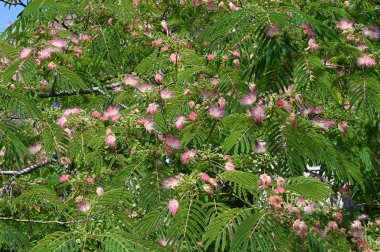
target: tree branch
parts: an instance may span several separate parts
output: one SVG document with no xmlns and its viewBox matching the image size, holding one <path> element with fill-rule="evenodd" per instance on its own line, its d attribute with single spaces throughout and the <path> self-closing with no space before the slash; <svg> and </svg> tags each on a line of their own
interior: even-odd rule
<svg viewBox="0 0 380 252">
<path fill-rule="evenodd" d="M 20 5 L 24 7 L 28 6 L 25 4 L 21 1 L 20 1 L 13 3 L 8 1 L 2 0 L 0 0 L 0 2 L 4 3 L 4 4 L 12 6 L 16 6 Z"/>
<path fill-rule="evenodd" d="M 52 91 L 44 93 L 40 93 L 38 96 L 41 98 L 59 97 L 66 96 L 70 96 L 80 94 L 89 94 L 93 93 L 106 94 L 105 92 L 98 87 L 93 87 L 95 88 L 88 89 L 72 90 Z M 116 88 L 122 85 L 122 83 L 115 83 L 104 86 L 106 89 L 111 90 Z"/>
<path fill-rule="evenodd" d="M 76 220 L 66 221 L 48 220 L 39 220 L 23 219 L 19 219 L 12 217 L 4 217 L 0 216 L 0 220 L 8 220 L 18 222 L 36 223 L 41 224 L 55 224 L 64 225 L 81 223 L 94 220 L 93 218 L 89 218 Z"/>
</svg>

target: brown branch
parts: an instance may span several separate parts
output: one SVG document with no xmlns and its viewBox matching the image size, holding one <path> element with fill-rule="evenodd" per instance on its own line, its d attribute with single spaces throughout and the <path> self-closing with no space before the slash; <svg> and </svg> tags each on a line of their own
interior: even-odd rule
<svg viewBox="0 0 380 252">
<path fill-rule="evenodd" d="M 68 90 L 56 91 L 52 91 L 44 93 L 40 93 L 38 96 L 41 98 L 59 97 L 66 96 L 70 96 L 80 94 L 89 94 L 93 93 L 106 94 L 105 92 L 98 87 L 94 87 L 94 88 L 83 89 L 77 90 Z M 122 83 L 112 83 L 114 84 L 106 85 L 105 87 L 106 89 L 111 90 L 116 88 L 122 85 Z"/>
<path fill-rule="evenodd" d="M 76 220 L 66 221 L 48 220 L 40 220 L 24 219 L 20 219 L 12 217 L 8 217 L 0 216 L 0 220 L 6 220 L 18 222 L 34 223 L 41 224 L 57 224 L 61 225 L 76 224 L 94 220 L 93 218 L 89 218 Z"/>
</svg>

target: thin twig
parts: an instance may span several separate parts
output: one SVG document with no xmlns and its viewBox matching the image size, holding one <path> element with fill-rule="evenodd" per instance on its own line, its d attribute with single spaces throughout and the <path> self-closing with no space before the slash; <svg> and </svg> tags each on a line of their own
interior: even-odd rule
<svg viewBox="0 0 380 252">
<path fill-rule="evenodd" d="M 34 223 L 43 224 L 55 224 L 64 225 L 82 223 L 94 220 L 93 218 L 89 218 L 76 220 L 66 221 L 48 220 L 40 220 L 24 219 L 20 219 L 12 217 L 4 217 L 0 216 L 0 220 L 8 220 L 18 222 Z"/>
<path fill-rule="evenodd" d="M 15 6 L 21 5 L 21 6 L 25 7 L 28 6 L 21 1 L 15 2 L 17 3 L 12 3 L 4 0 L 0 0 L 0 2 L 2 2 L 8 5 Z"/>
</svg>

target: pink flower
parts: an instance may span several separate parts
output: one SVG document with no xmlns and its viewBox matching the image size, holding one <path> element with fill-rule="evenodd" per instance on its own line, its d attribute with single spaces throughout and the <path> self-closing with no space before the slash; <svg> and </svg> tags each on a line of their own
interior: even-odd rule
<svg viewBox="0 0 380 252">
<path fill-rule="evenodd" d="M 19 72 L 18 72 L 12 76 L 12 80 L 15 81 L 21 81 L 19 82 L 23 81 L 23 77 L 21 73 Z"/>
<path fill-rule="evenodd" d="M 270 206 L 276 208 L 281 208 L 282 198 L 276 195 L 272 196 L 270 196 L 267 200 Z"/>
<path fill-rule="evenodd" d="M 68 180 L 70 176 L 69 174 L 64 174 L 59 178 L 59 182 L 62 183 L 66 182 Z"/>
<path fill-rule="evenodd" d="M 168 33 L 168 25 L 166 21 L 164 20 L 162 20 L 161 23 L 162 26 L 166 33 L 167 31 Z"/>
<path fill-rule="evenodd" d="M 327 229 L 331 230 L 332 231 L 336 231 L 338 230 L 338 226 L 337 222 L 333 221 L 330 221 L 327 225 Z"/>
<path fill-rule="evenodd" d="M 176 55 L 178 54 L 172 53 L 170 56 L 170 62 L 172 62 L 174 64 L 178 64 L 179 58 L 180 57 Z"/>
<path fill-rule="evenodd" d="M 186 95 L 190 94 L 191 90 L 189 89 L 185 89 L 183 93 L 184 96 L 188 96 Z"/>
<path fill-rule="evenodd" d="M 364 27 L 362 32 L 365 37 L 366 35 L 369 39 L 373 39 L 374 40 L 379 38 L 380 36 L 380 28 L 375 26 L 371 27 Z"/>
<path fill-rule="evenodd" d="M 376 65 L 376 63 L 375 59 L 374 59 L 367 55 L 364 55 L 364 56 L 357 59 L 357 65 L 360 67 L 370 67 Z"/>
<path fill-rule="evenodd" d="M 310 50 L 317 51 L 319 49 L 319 45 L 315 43 L 315 39 L 314 38 L 310 38 L 312 39 L 309 39 L 308 44 L 309 47 L 306 49 L 312 49 Z"/>
<path fill-rule="evenodd" d="M 235 169 L 235 167 L 232 161 L 230 160 L 226 162 L 225 166 L 225 170 L 228 171 L 234 171 Z"/>
<path fill-rule="evenodd" d="M 172 98 L 173 94 L 173 92 L 171 90 L 165 89 L 161 91 L 160 94 L 161 98 L 165 100 Z"/>
<path fill-rule="evenodd" d="M 210 195 L 213 195 L 214 193 L 213 187 L 209 184 L 205 184 L 202 186 L 205 192 Z"/>
<path fill-rule="evenodd" d="M 154 103 L 152 103 L 148 105 L 147 112 L 148 113 L 152 115 L 156 114 L 157 112 L 158 107 L 160 106 Z"/>
<path fill-rule="evenodd" d="M 95 179 L 94 181 L 94 178 L 90 177 L 88 178 L 86 179 L 88 180 L 86 180 L 88 184 L 90 184 L 94 183 Z"/>
<path fill-rule="evenodd" d="M 106 134 L 106 139 L 105 141 L 106 145 L 113 149 L 114 148 L 115 148 L 117 144 L 116 139 L 116 138 L 113 134 L 111 130 L 108 128 L 107 127 Z"/>
<path fill-rule="evenodd" d="M 108 107 L 104 113 L 103 117 L 102 118 L 103 121 L 107 121 L 109 117 L 110 119 L 111 117 L 111 121 L 117 121 L 120 117 L 121 116 L 117 113 L 119 113 L 119 109 L 117 107 L 113 107 L 112 106 Z"/>
<path fill-rule="evenodd" d="M 156 73 L 154 77 L 155 81 L 158 83 L 162 83 L 164 79 L 164 77 L 162 73 L 160 72 L 158 73 Z"/>
<path fill-rule="evenodd" d="M 100 196 L 104 195 L 104 189 L 101 187 L 97 187 L 96 192 L 98 196 Z"/>
<path fill-rule="evenodd" d="M 126 75 L 123 79 L 123 81 L 126 85 L 130 85 L 134 87 L 136 87 L 139 83 L 139 78 L 135 76 L 130 75 Z"/>
<path fill-rule="evenodd" d="M 166 137 L 165 138 L 165 143 L 169 146 L 175 149 L 180 149 L 180 139 L 173 137 L 175 136 L 170 135 Z"/>
<path fill-rule="evenodd" d="M 80 37 L 81 41 L 91 42 L 91 40 L 90 36 L 86 34 L 82 34 Z"/>
<path fill-rule="evenodd" d="M 188 150 L 190 151 L 185 151 L 187 152 L 183 153 L 181 159 L 182 163 L 186 165 L 189 164 L 190 159 L 194 158 L 196 154 L 196 152 L 192 150 Z"/>
<path fill-rule="evenodd" d="M 188 116 L 189 120 L 194 121 L 196 120 L 198 116 L 195 112 L 191 112 Z"/>
<path fill-rule="evenodd" d="M 261 104 L 259 105 L 257 105 L 252 109 L 251 114 L 253 118 L 255 124 L 261 124 L 263 121 L 265 117 L 265 106 Z"/>
<path fill-rule="evenodd" d="M 315 37 L 315 34 L 313 30 L 311 25 L 309 24 L 302 23 L 301 26 L 304 30 L 304 34 L 311 36 L 311 37 Z"/>
<path fill-rule="evenodd" d="M 338 123 L 338 128 L 340 132 L 341 137 L 343 137 L 348 127 L 348 126 L 347 122 L 343 121 Z"/>
<path fill-rule="evenodd" d="M 162 38 L 158 38 L 158 39 L 152 42 L 152 46 L 155 47 L 156 47 L 162 44 L 163 43 L 163 39 Z"/>
<path fill-rule="evenodd" d="M 351 225 L 351 231 L 354 237 L 363 237 L 364 235 L 364 231 L 362 229 L 362 225 L 360 221 L 359 220 L 355 220 Z"/>
<path fill-rule="evenodd" d="M 208 174 L 206 173 L 200 173 L 199 176 L 200 179 L 206 182 L 208 182 L 210 178 Z"/>
<path fill-rule="evenodd" d="M 229 6 L 232 11 L 235 11 L 241 9 L 234 4 L 235 3 L 230 2 L 229 1 Z"/>
<path fill-rule="evenodd" d="M 154 122 L 151 121 L 151 120 L 144 118 L 142 118 L 138 120 L 139 123 L 144 125 L 144 126 L 149 133 L 150 133 L 154 130 L 155 130 L 154 126 Z"/>
<path fill-rule="evenodd" d="M 192 109 L 195 107 L 195 102 L 193 101 L 189 101 L 188 104 L 189 108 Z"/>
<path fill-rule="evenodd" d="M 65 116 L 61 116 L 63 117 L 58 118 L 55 123 L 61 127 L 61 128 L 65 128 L 65 125 L 67 121 L 67 118 Z"/>
<path fill-rule="evenodd" d="M 274 37 L 280 35 L 279 26 L 277 25 L 271 25 L 267 30 L 267 36 L 272 37 Z"/>
<path fill-rule="evenodd" d="M 250 105 L 254 103 L 255 103 L 255 102 L 257 98 L 256 93 L 252 92 L 244 96 L 243 97 L 240 101 L 240 104 L 243 105 Z"/>
<path fill-rule="evenodd" d="M 282 187 L 276 187 L 278 188 L 274 189 L 274 193 L 277 194 L 281 194 L 285 192 L 285 189 Z"/>
<path fill-rule="evenodd" d="M 315 208 L 315 204 L 308 204 L 308 205 L 304 207 L 304 212 L 307 214 L 312 214 L 310 213 L 314 212 Z"/>
<path fill-rule="evenodd" d="M 48 49 L 50 48 L 46 48 L 46 49 L 41 50 L 43 51 L 38 52 L 38 59 L 41 60 L 49 59 L 51 56 L 52 51 L 50 50 Z"/>
<path fill-rule="evenodd" d="M 42 148 L 42 143 L 40 142 L 36 142 L 34 145 L 29 147 L 28 149 L 30 153 L 30 154 L 34 155 L 38 153 Z"/>
<path fill-rule="evenodd" d="M 54 46 L 60 48 L 66 47 L 67 46 L 67 42 L 65 40 L 57 38 L 54 38 L 51 40 L 47 42 Z"/>
<path fill-rule="evenodd" d="M 260 174 L 260 183 L 262 187 L 271 186 L 272 184 L 271 178 L 270 176 L 266 174 L 262 174 L 261 176 Z"/>
<path fill-rule="evenodd" d="M 174 188 L 179 185 L 182 180 L 182 177 L 181 177 L 177 175 L 175 176 L 174 176 L 168 179 L 164 180 L 163 179 L 162 186 L 165 189 L 171 188 Z"/>
<path fill-rule="evenodd" d="M 207 60 L 210 61 L 214 59 L 215 57 L 215 55 L 213 54 L 208 54 L 207 56 Z"/>
<path fill-rule="evenodd" d="M 298 218 L 297 220 L 293 222 L 293 228 L 297 233 L 300 238 L 302 238 L 307 232 L 307 226 L 304 221 L 300 221 Z"/>
<path fill-rule="evenodd" d="M 276 181 L 277 185 L 277 187 L 280 187 L 284 185 L 285 181 L 285 179 L 281 177 L 277 177 Z"/>
<path fill-rule="evenodd" d="M 176 121 L 175 123 L 176 127 L 178 130 L 182 130 L 184 126 L 186 123 L 186 117 L 184 116 L 179 116 Z"/>
<path fill-rule="evenodd" d="M 161 246 L 166 247 L 168 242 L 167 239 L 163 238 L 161 239 L 159 239 L 158 242 Z"/>
<path fill-rule="evenodd" d="M 78 114 L 82 111 L 78 108 L 72 108 L 64 110 L 63 115 L 64 116 L 68 116 L 72 114 Z"/>
<path fill-rule="evenodd" d="M 210 106 L 209 108 L 209 112 L 210 116 L 215 117 L 213 118 L 219 119 L 223 118 L 225 113 L 224 109 L 219 108 L 221 107 L 215 106 Z"/>
<path fill-rule="evenodd" d="M 215 178 L 209 178 L 208 182 L 215 188 L 219 187 L 218 186 L 217 182 Z"/>
<path fill-rule="evenodd" d="M 154 86 L 152 84 L 144 83 L 142 84 L 140 84 L 136 86 L 137 89 L 142 92 L 153 90 Z"/>
<path fill-rule="evenodd" d="M 32 49 L 28 48 L 23 48 L 23 49 L 20 54 L 20 59 L 25 59 L 29 57 L 31 52 L 32 52 Z"/>
<path fill-rule="evenodd" d="M 233 56 L 235 56 L 236 58 L 240 58 L 240 54 L 239 51 L 235 50 L 232 52 Z"/>
<path fill-rule="evenodd" d="M 90 204 L 88 203 L 83 203 L 78 206 L 78 210 L 81 212 L 86 212 L 90 210 Z"/>
<path fill-rule="evenodd" d="M 336 26 L 336 28 L 341 30 L 344 31 L 348 30 L 353 28 L 354 21 L 349 21 L 345 19 L 342 19 Z"/>
<path fill-rule="evenodd" d="M 172 215 L 176 215 L 176 212 L 177 214 L 179 208 L 179 204 L 177 200 L 173 199 L 169 201 L 168 206 L 169 211 Z"/>
<path fill-rule="evenodd" d="M 92 114 L 95 118 L 99 118 L 102 117 L 101 113 L 97 111 L 93 111 Z"/>
<path fill-rule="evenodd" d="M 257 141 L 255 144 L 254 152 L 259 154 L 267 152 L 266 151 L 266 142 L 264 141 Z"/>
<path fill-rule="evenodd" d="M 163 46 L 161 49 L 161 51 L 167 51 L 169 48 L 169 46 Z"/>
</svg>

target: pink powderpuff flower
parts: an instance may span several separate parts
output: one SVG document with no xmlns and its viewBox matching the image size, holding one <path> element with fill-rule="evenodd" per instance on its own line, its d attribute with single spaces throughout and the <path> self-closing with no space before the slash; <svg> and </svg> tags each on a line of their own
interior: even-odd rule
<svg viewBox="0 0 380 252">
<path fill-rule="evenodd" d="M 183 93 L 184 96 L 188 96 L 186 95 L 190 94 L 191 90 L 189 89 L 185 89 Z"/>
<path fill-rule="evenodd" d="M 28 150 L 30 154 L 34 155 L 38 153 L 42 148 L 42 143 L 40 142 L 36 142 L 34 145 L 29 147 Z"/>
<path fill-rule="evenodd" d="M 52 51 L 50 49 L 49 51 L 47 47 L 46 49 L 41 50 L 43 51 L 38 52 L 38 59 L 41 60 L 49 59 L 51 56 Z"/>
<path fill-rule="evenodd" d="M 67 118 L 65 116 L 61 116 L 63 117 L 58 118 L 55 123 L 61 127 L 62 129 L 65 128 L 65 125 L 67 121 Z"/>
<path fill-rule="evenodd" d="M 265 117 L 265 106 L 261 104 L 260 105 L 256 105 L 252 110 L 251 113 L 251 117 L 252 115 L 255 124 L 261 124 L 263 121 Z"/>
<path fill-rule="evenodd" d="M 224 110 L 226 106 L 227 103 L 226 102 L 224 98 L 223 97 L 219 99 L 218 102 L 220 109 L 223 109 Z"/>
<path fill-rule="evenodd" d="M 90 204 L 88 203 L 81 203 L 78 207 L 78 211 L 82 212 L 86 212 L 90 210 Z"/>
<path fill-rule="evenodd" d="M 107 127 L 106 134 L 106 139 L 105 141 L 106 145 L 113 149 L 114 148 L 115 148 L 117 144 L 116 139 L 116 138 L 113 134 L 111 130 L 108 128 Z"/>
<path fill-rule="evenodd" d="M 230 2 L 229 1 L 229 6 L 232 11 L 235 11 L 241 9 L 234 4 L 235 3 Z"/>
<path fill-rule="evenodd" d="M 95 179 L 94 181 L 94 178 L 90 177 L 88 178 L 86 179 L 88 180 L 86 180 L 88 184 L 90 184 L 94 183 Z"/>
<path fill-rule="evenodd" d="M 261 176 L 260 174 L 260 184 L 262 187 L 271 186 L 272 186 L 272 180 L 270 176 L 266 174 L 262 174 Z"/>
<path fill-rule="evenodd" d="M 72 35 L 70 35 L 69 38 L 71 42 L 75 45 L 79 45 L 79 39 L 78 35 L 74 34 Z"/>
<path fill-rule="evenodd" d="M 148 113 L 152 115 L 156 114 L 159 107 L 159 105 L 154 103 L 151 103 L 148 105 L 147 112 Z"/>
<path fill-rule="evenodd" d="M 188 104 L 189 108 L 192 109 L 195 107 L 195 102 L 193 101 L 189 101 Z"/>
<path fill-rule="evenodd" d="M 370 67 L 376 65 L 376 63 L 375 59 L 374 59 L 367 55 L 364 55 L 364 56 L 357 59 L 357 65 L 360 67 Z"/>
<path fill-rule="evenodd" d="M 312 49 L 310 50 L 317 51 L 319 49 L 319 45 L 315 43 L 315 39 L 314 38 L 310 38 L 312 39 L 309 39 L 308 44 L 308 48 L 306 49 Z"/>
<path fill-rule="evenodd" d="M 153 90 L 154 86 L 152 84 L 144 83 L 142 84 L 140 84 L 135 87 L 139 90 L 139 91 L 144 92 L 148 91 Z"/>
<path fill-rule="evenodd" d="M 301 26 L 304 30 L 304 34 L 311 36 L 311 37 L 315 37 L 315 34 L 313 30 L 311 25 L 309 24 L 302 23 Z"/>
<path fill-rule="evenodd" d="M 72 114 L 79 114 L 81 112 L 80 108 L 68 108 L 70 109 L 65 109 L 63 113 L 63 116 L 68 116 Z"/>
<path fill-rule="evenodd" d="M 97 111 L 93 111 L 92 114 L 95 118 L 99 118 L 102 117 L 101 113 Z"/>
<path fill-rule="evenodd" d="M 215 55 L 213 54 L 208 54 L 207 56 L 207 60 L 210 61 L 214 59 L 215 57 Z"/>
<path fill-rule="evenodd" d="M 298 219 L 297 220 L 293 222 L 293 228 L 297 233 L 300 238 L 304 237 L 307 232 L 307 226 L 305 222 Z"/>
<path fill-rule="evenodd" d="M 154 78 L 156 82 L 161 84 L 162 82 L 163 84 L 164 76 L 162 73 L 163 72 L 160 72 L 155 74 Z"/>
<path fill-rule="evenodd" d="M 241 55 L 240 55 L 239 51 L 235 50 L 232 52 L 233 56 L 237 57 L 235 58 L 240 58 Z"/>
<path fill-rule="evenodd" d="M 362 229 L 362 225 L 360 221 L 359 220 L 355 220 L 351 225 L 351 231 L 354 237 L 363 237 L 364 235 L 364 231 Z"/>
<path fill-rule="evenodd" d="M 132 85 L 130 86 L 136 87 L 139 83 L 139 78 L 135 76 L 130 75 L 126 75 L 123 79 L 123 83 L 127 85 Z"/>
<path fill-rule="evenodd" d="M 31 52 L 32 52 L 32 49 L 30 48 L 25 48 L 21 51 L 20 55 L 20 59 L 25 59 L 29 57 Z"/>
<path fill-rule="evenodd" d="M 189 120 L 194 121 L 196 120 L 198 116 L 195 112 L 191 112 L 188 116 Z"/>
<path fill-rule="evenodd" d="M 104 194 L 104 189 L 101 187 L 97 187 L 96 192 L 98 196 L 103 196 Z"/>
<path fill-rule="evenodd" d="M 214 193 L 213 187 L 209 184 L 205 184 L 202 186 L 205 192 L 210 195 L 213 195 Z"/>
<path fill-rule="evenodd" d="M 169 48 L 169 46 L 163 46 L 161 49 L 161 51 L 167 51 Z"/>
<path fill-rule="evenodd" d="M 188 150 L 190 151 L 185 151 L 187 152 L 183 153 L 181 159 L 182 163 L 186 165 L 190 163 L 188 162 L 196 156 L 196 152 L 192 150 Z"/>
<path fill-rule="evenodd" d="M 315 208 L 315 204 L 308 204 L 308 205 L 304 207 L 304 210 L 305 214 L 310 214 L 314 212 Z"/>
<path fill-rule="evenodd" d="M 160 94 L 161 98 L 165 100 L 170 99 L 172 98 L 173 94 L 173 92 L 171 90 L 165 89 L 161 91 Z"/>
<path fill-rule="evenodd" d="M 240 101 L 240 104 L 244 106 L 251 105 L 256 102 L 257 96 L 255 92 L 251 92 L 244 96 L 243 97 Z"/>
<path fill-rule="evenodd" d="M 158 242 L 162 247 L 166 247 L 168 242 L 167 239 L 163 238 L 161 239 L 159 239 Z"/>
<path fill-rule="evenodd" d="M 80 41 L 91 42 L 91 39 L 89 35 L 85 34 L 81 34 L 80 39 L 82 40 Z"/>
<path fill-rule="evenodd" d="M 266 142 L 264 141 L 257 141 L 255 144 L 254 152 L 258 154 L 261 154 L 266 152 Z"/>
<path fill-rule="evenodd" d="M 345 19 L 342 19 L 336 26 L 336 28 L 341 30 L 344 31 L 353 29 L 354 21 L 350 21 Z"/>
<path fill-rule="evenodd" d="M 225 170 L 228 171 L 234 171 L 235 169 L 235 167 L 232 161 L 230 160 L 226 162 L 225 166 Z"/>
<path fill-rule="evenodd" d="M 53 46 L 60 48 L 63 48 L 67 46 L 67 42 L 65 40 L 57 38 L 54 38 L 51 40 L 47 42 Z"/>
<path fill-rule="evenodd" d="M 338 225 L 336 221 L 330 221 L 327 225 L 327 229 L 333 231 L 337 231 L 338 229 Z"/>
<path fill-rule="evenodd" d="M 343 138 L 344 135 L 348 127 L 348 126 L 347 122 L 343 121 L 338 123 L 338 128 L 340 132 L 341 137 Z"/>
<path fill-rule="evenodd" d="M 280 35 L 279 26 L 277 25 L 272 25 L 269 27 L 268 28 L 266 33 L 268 35 L 266 36 L 273 37 Z"/>
<path fill-rule="evenodd" d="M 165 143 L 169 146 L 175 149 L 180 149 L 180 139 L 177 138 L 171 135 L 170 135 L 166 137 L 165 138 Z"/>
<path fill-rule="evenodd" d="M 285 181 L 285 179 L 281 177 L 277 177 L 276 181 L 277 185 L 277 187 L 282 187 L 284 185 Z"/>
<path fill-rule="evenodd" d="M 59 182 L 62 183 L 66 182 L 68 180 L 70 176 L 69 174 L 64 174 L 59 178 Z"/>
<path fill-rule="evenodd" d="M 364 27 L 362 31 L 363 35 L 367 37 L 372 40 L 378 39 L 380 36 L 380 27 L 372 26 L 374 27 Z"/>
<path fill-rule="evenodd" d="M 179 56 L 177 54 L 173 53 L 170 55 L 170 62 L 172 62 L 174 64 L 178 64 L 179 58 Z"/>
<path fill-rule="evenodd" d="M 109 117 L 110 119 L 111 117 L 111 121 L 117 121 L 120 117 L 119 113 L 119 109 L 117 107 L 113 107 L 111 106 L 109 107 L 108 107 L 104 113 L 103 118 L 102 116 L 103 121 L 107 121 Z"/>
<path fill-rule="evenodd" d="M 214 178 L 209 178 L 208 182 L 215 188 L 219 187 L 218 186 L 217 180 Z"/>
<path fill-rule="evenodd" d="M 169 211 L 172 215 L 176 215 L 178 211 L 179 208 L 179 204 L 177 200 L 173 199 L 168 202 L 168 207 Z"/>
<path fill-rule="evenodd" d="M 281 208 L 282 198 L 276 195 L 272 196 L 270 196 L 267 200 L 270 206 L 276 208 Z"/>
<path fill-rule="evenodd" d="M 285 189 L 282 187 L 278 187 L 274 189 L 274 193 L 277 194 L 281 194 L 285 192 Z"/>
<path fill-rule="evenodd" d="M 182 180 L 182 177 L 178 175 L 174 176 L 168 179 L 164 180 L 163 179 L 162 186 L 165 189 L 169 189 L 169 188 L 173 189 L 174 188 L 180 184 Z"/>
<path fill-rule="evenodd" d="M 210 178 L 208 174 L 206 173 L 200 173 L 199 176 L 200 179 L 206 182 L 208 182 Z"/>
<path fill-rule="evenodd" d="M 166 33 L 167 31 L 168 33 L 168 25 L 166 21 L 164 20 L 161 21 L 161 25 Z"/>
<path fill-rule="evenodd" d="M 210 116 L 214 118 L 219 119 L 223 118 L 225 113 L 224 109 L 219 108 L 221 107 L 215 106 L 210 106 L 209 108 L 209 112 Z"/>
<path fill-rule="evenodd" d="M 156 47 L 160 45 L 164 42 L 162 38 L 158 38 L 158 39 L 152 42 L 152 46 L 155 47 Z"/>
<path fill-rule="evenodd" d="M 186 117 L 184 116 L 179 116 L 176 121 L 175 123 L 176 127 L 178 130 L 182 130 L 184 126 L 186 123 Z"/>
</svg>

